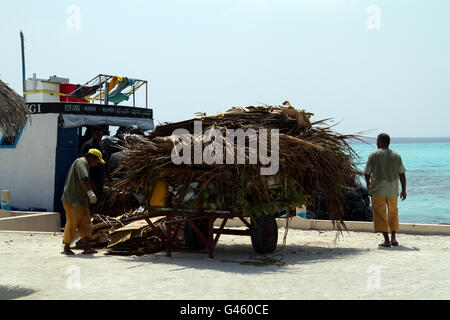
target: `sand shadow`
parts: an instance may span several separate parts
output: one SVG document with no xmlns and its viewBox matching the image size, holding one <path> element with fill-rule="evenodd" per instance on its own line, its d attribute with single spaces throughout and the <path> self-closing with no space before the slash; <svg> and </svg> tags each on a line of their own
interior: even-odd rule
<svg viewBox="0 0 450 320">
<path fill-rule="evenodd" d="M 11 300 L 23 297 L 28 296 L 36 292 L 36 290 L 27 288 L 22 288 L 18 286 L 13 287 L 0 285 L 0 300 Z"/>
<path fill-rule="evenodd" d="M 416 247 L 408 247 L 401 245 L 399 245 L 397 246 L 386 247 L 382 246 L 378 246 L 378 250 L 389 251 L 420 251 L 420 249 Z"/>
<path fill-rule="evenodd" d="M 348 256 L 361 254 L 368 251 L 367 250 L 352 248 L 332 248 L 302 245 L 286 245 L 283 249 L 278 248 L 275 252 L 265 255 L 257 254 L 254 250 L 251 244 L 245 244 L 223 245 L 219 244 L 216 249 L 214 259 L 209 258 L 208 254 L 202 253 L 172 252 L 172 257 L 167 257 L 165 251 L 141 256 L 133 256 L 132 260 L 127 257 L 119 257 L 122 259 L 140 264 L 139 267 L 146 263 L 153 264 L 168 264 L 168 272 L 174 272 L 187 269 L 206 269 L 232 273 L 252 274 L 257 273 L 269 273 L 290 272 L 289 266 L 324 262 L 333 259 L 342 259 Z"/>
<path fill-rule="evenodd" d="M 70 259 L 96 259 L 108 257 L 104 254 L 108 251 L 104 248 L 92 248 L 98 252 L 94 254 L 84 254 L 82 253 L 83 249 L 73 248 L 70 249 L 76 254 L 72 255 L 64 255 L 60 253 L 61 256 Z"/>
<path fill-rule="evenodd" d="M 397 245 L 399 246 L 394 246 L 390 248 L 385 248 L 388 249 L 389 249 L 397 251 L 420 251 L 420 249 L 416 247 L 408 247 L 401 245 Z"/>
</svg>

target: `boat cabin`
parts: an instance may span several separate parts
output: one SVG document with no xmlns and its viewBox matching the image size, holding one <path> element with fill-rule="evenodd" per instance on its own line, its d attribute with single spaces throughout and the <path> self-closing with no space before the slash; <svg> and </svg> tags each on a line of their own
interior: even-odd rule
<svg viewBox="0 0 450 320">
<path fill-rule="evenodd" d="M 31 115 L 17 135 L 9 136 L 4 133 L 0 138 L 0 190 L 11 190 L 11 208 L 16 210 L 61 212 L 62 223 L 65 219 L 61 199 L 67 173 L 74 160 L 80 156 L 80 149 L 85 139 L 85 134 L 89 126 L 103 126 L 106 133 L 113 134 L 118 127 L 136 126 L 143 131 L 154 130 L 153 111 L 147 106 L 147 81 L 108 75 L 98 75 L 83 85 L 70 84 L 69 79 L 52 76 L 48 80 L 38 79 L 34 76 L 26 80 L 24 96 Z M 136 106 L 137 99 L 144 100 L 141 107 Z M 138 88 L 144 88 L 143 92 L 138 93 Z M 128 105 L 121 105 L 128 100 Z"/>
</svg>

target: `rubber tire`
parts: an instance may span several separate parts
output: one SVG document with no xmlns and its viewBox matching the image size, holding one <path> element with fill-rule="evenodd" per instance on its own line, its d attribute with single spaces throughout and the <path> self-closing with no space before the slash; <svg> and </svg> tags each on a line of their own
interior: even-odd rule
<svg viewBox="0 0 450 320">
<path fill-rule="evenodd" d="M 185 224 L 184 231 L 185 243 L 187 248 L 193 250 L 202 250 L 206 248 L 207 246 L 203 243 L 194 230 L 187 221 Z M 205 237 L 207 240 L 208 238 L 208 232 L 207 228 L 208 224 L 208 220 L 206 219 L 204 220 L 196 222 L 195 223 L 195 224 Z"/>
<path fill-rule="evenodd" d="M 262 215 L 256 220 L 252 219 L 250 228 L 252 245 L 255 251 L 260 254 L 265 254 L 273 252 L 276 248 L 278 239 L 278 229 L 275 217 L 272 215 Z"/>
</svg>

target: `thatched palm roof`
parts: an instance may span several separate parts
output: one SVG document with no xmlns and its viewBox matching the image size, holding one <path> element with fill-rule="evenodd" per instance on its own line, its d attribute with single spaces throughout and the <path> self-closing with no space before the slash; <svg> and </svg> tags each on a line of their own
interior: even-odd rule
<svg viewBox="0 0 450 320">
<path fill-rule="evenodd" d="M 0 80 L 0 132 L 6 132 L 13 135 L 17 133 L 23 125 L 29 114 L 27 106 L 22 97 L 18 95 L 15 91 L 8 87 L 5 83 Z"/>
</svg>

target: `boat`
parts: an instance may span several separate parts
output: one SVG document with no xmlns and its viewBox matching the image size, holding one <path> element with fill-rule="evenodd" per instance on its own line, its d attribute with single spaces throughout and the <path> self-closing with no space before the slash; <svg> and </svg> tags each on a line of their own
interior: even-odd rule
<svg viewBox="0 0 450 320">
<path fill-rule="evenodd" d="M 79 152 L 83 141 L 83 135 L 89 126 L 103 126 L 106 134 L 116 127 L 135 126 L 145 131 L 154 130 L 153 109 L 148 107 L 148 81 L 122 76 L 99 74 L 82 84 L 71 83 L 69 78 L 51 76 L 47 79 L 38 79 L 34 73 L 32 77 L 24 80 L 24 99 L 30 114 L 15 133 L 4 133 L 0 138 L 0 190 L 6 189 L 11 191 L 11 206 L 20 209 L 39 208 L 40 211 L 57 212 L 61 213 L 61 221 L 64 226 L 65 219 L 61 199 L 67 173 L 74 160 L 80 156 Z"/>
</svg>

